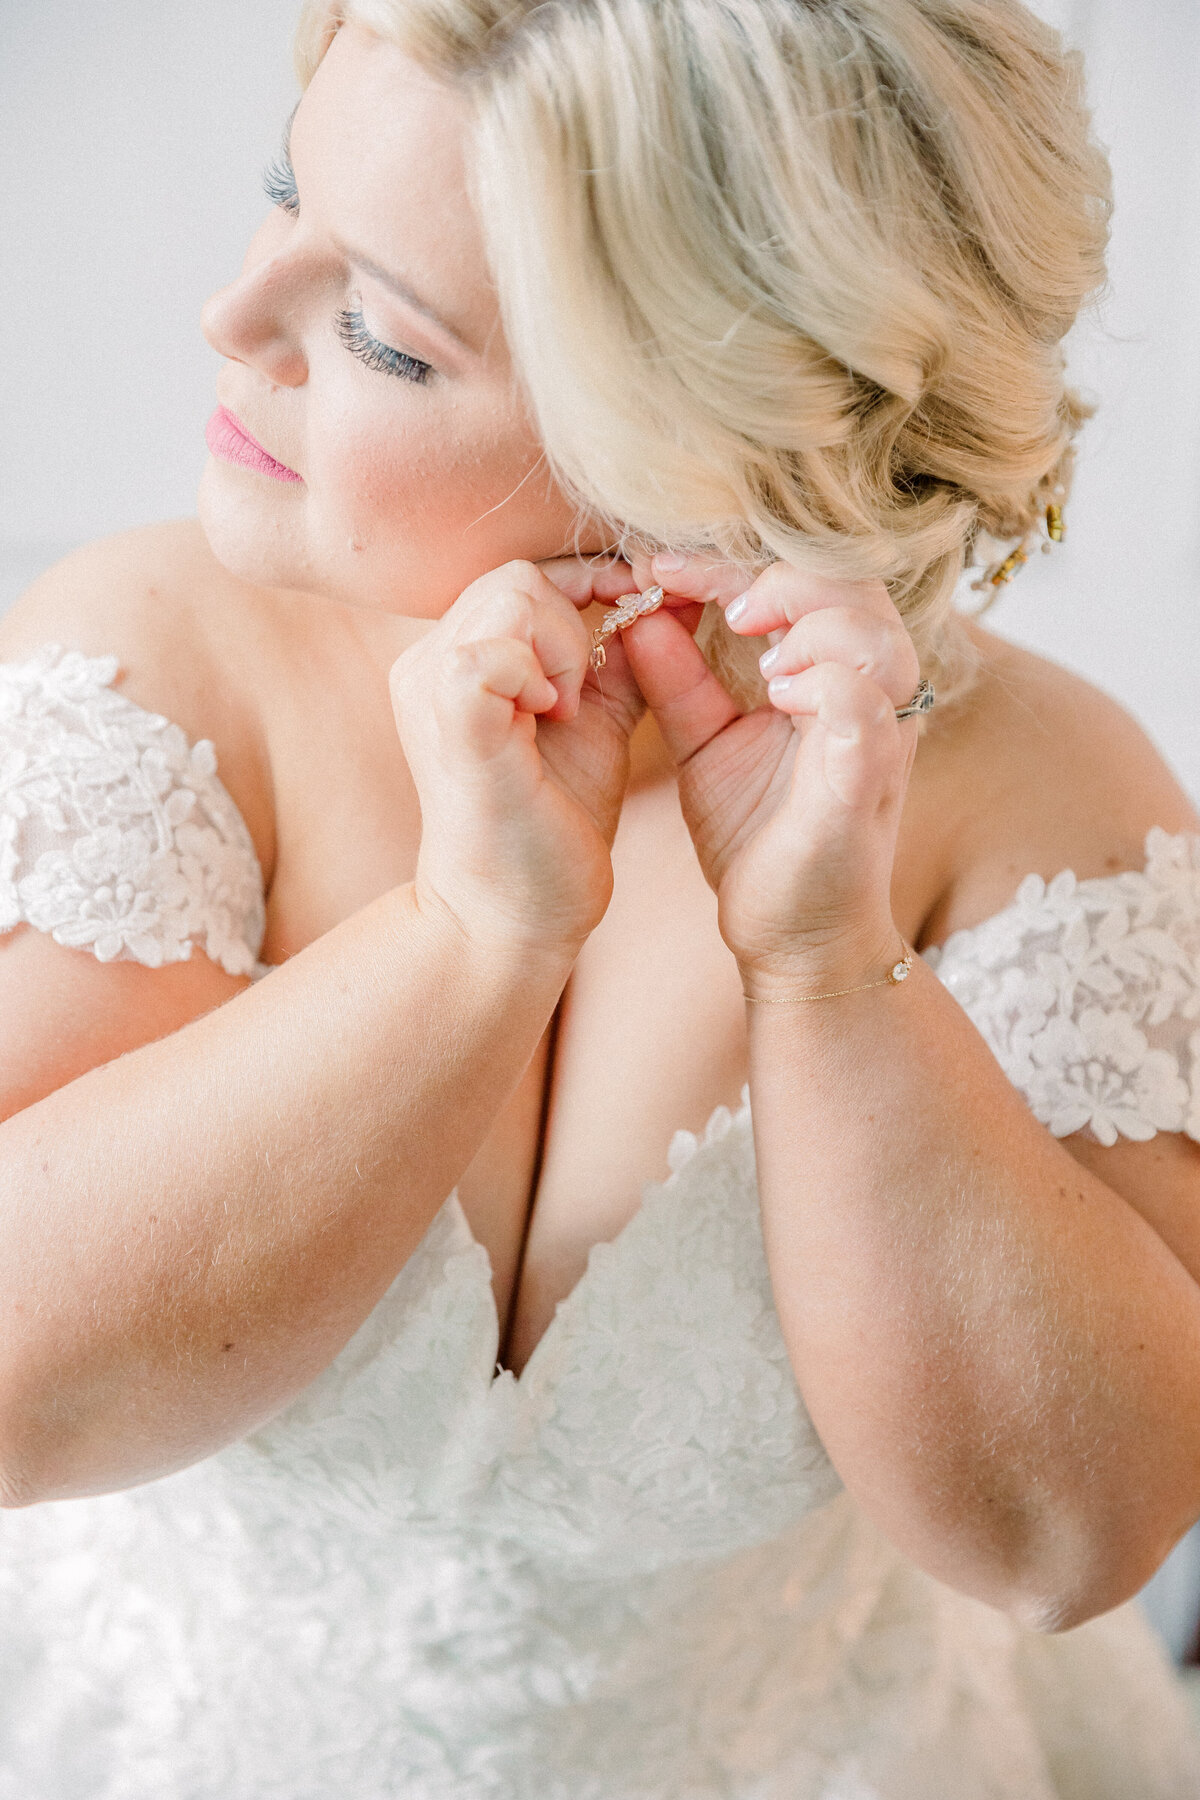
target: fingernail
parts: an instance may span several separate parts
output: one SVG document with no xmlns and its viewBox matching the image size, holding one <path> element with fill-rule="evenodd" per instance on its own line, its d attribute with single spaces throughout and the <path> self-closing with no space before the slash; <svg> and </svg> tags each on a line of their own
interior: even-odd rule
<svg viewBox="0 0 1200 1800">
<path fill-rule="evenodd" d="M 772 678 L 768 684 L 768 695 L 773 700 L 786 698 L 791 689 L 793 677 L 784 675 Z"/>
<path fill-rule="evenodd" d="M 748 599 L 743 594 L 726 606 L 724 615 L 727 622 L 735 625 L 745 614 L 748 608 Z"/>
<path fill-rule="evenodd" d="M 652 565 L 656 573 L 678 573 L 686 567 L 688 559 L 683 555 L 673 552 L 661 552 L 655 554 L 652 559 Z"/>
<path fill-rule="evenodd" d="M 778 646 L 769 649 L 759 657 L 759 668 L 764 676 L 769 675 L 772 669 L 776 667 L 779 660 L 779 649 Z"/>
</svg>

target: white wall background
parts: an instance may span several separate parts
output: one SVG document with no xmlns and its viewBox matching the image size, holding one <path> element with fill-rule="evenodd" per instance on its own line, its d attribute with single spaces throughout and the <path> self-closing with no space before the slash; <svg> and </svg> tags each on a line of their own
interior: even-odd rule
<svg viewBox="0 0 1200 1800">
<path fill-rule="evenodd" d="M 201 338 L 197 316 L 208 293 L 232 279 L 265 205 L 258 180 L 296 96 L 289 45 L 299 0 L 86 0 L 0 0 L 0 609 L 65 549 L 120 528 L 193 512 L 218 359 Z M 990 617 L 994 627 L 1078 670 L 1123 700 L 1151 730 L 1194 795 L 1200 797 L 1200 251 L 1200 0 L 1038 0 L 1044 12 L 1085 49 L 1100 134 L 1113 154 L 1118 203 L 1108 300 L 1076 334 L 1072 367 L 1102 406 L 1086 435 L 1066 547 L 1029 565 Z M 1192 1535 L 1152 1585 L 1150 1606 L 1173 1647 L 1183 1646 L 1200 1610 L 1200 1536 Z"/>
<path fill-rule="evenodd" d="M 0 467 L 0 561 L 9 567 L 8 587 L 64 547 L 139 523 L 192 513 L 219 359 L 200 336 L 199 313 L 206 296 L 238 274 L 247 240 L 267 210 L 259 173 L 277 149 L 297 91 L 290 63 L 290 37 L 300 0 L 85 0 L 0 0 Z"/>
<path fill-rule="evenodd" d="M 217 359 L 199 335 L 198 312 L 210 291 L 232 278 L 263 205 L 258 172 L 274 151 L 295 94 L 288 43 L 299 0 L 207 0 L 203 7 L 139 0 L 38 0 L 36 7 L 0 0 L 0 518 L 0 607 L 64 548 L 133 524 L 192 512 Z M 1080 670 L 1126 702 L 1152 731 L 1193 793 L 1200 795 L 1200 738 L 1194 694 L 1200 670 L 1200 0 L 1040 0 L 1041 7 L 1085 49 L 1100 133 L 1113 152 L 1118 196 L 1110 298 L 1078 334 L 1073 366 L 1103 404 L 1087 433 L 1066 547 L 1023 571 L 992 617 L 996 627 Z"/>
<path fill-rule="evenodd" d="M 295 95 L 289 40 L 299 0 L 206 0 L 202 7 L 151 0 L 0 0 L 0 483 L 0 607 L 62 549 L 128 525 L 192 512 L 218 358 L 202 341 L 197 318 L 206 295 L 233 277 L 264 205 L 258 174 L 275 149 Z M 1200 797 L 1200 728 L 1194 696 L 1200 671 L 1200 0 L 1038 0 L 1044 11 L 1085 49 L 1100 133 L 1114 156 L 1118 203 L 1109 299 L 1076 335 L 1073 368 L 1102 404 L 1087 432 L 1066 547 L 1027 566 L 991 617 L 995 627 L 1079 670 L 1125 701 L 1152 731 L 1192 792 Z"/>
</svg>

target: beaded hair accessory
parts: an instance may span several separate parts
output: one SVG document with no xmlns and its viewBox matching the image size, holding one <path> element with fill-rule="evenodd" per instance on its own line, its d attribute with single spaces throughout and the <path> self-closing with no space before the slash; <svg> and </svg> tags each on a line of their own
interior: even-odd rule
<svg viewBox="0 0 1200 1800">
<path fill-rule="evenodd" d="M 972 591 L 984 593 L 994 598 L 1005 585 L 1009 584 L 1024 565 L 1028 562 L 1036 535 L 1036 530 L 1026 533 L 1017 546 L 1000 561 L 991 565 L 971 586 Z M 1065 540 L 1066 532 L 1065 517 L 1060 503 L 1067 495 L 1064 487 L 1054 489 L 1054 499 L 1045 507 L 1044 518 L 1046 537 L 1041 547 L 1043 554 L 1049 554 L 1054 547 Z"/>
</svg>

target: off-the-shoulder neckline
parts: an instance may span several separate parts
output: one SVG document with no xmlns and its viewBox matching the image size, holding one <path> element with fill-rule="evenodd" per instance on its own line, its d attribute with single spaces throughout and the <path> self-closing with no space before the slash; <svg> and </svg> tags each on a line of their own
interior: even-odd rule
<svg viewBox="0 0 1200 1800">
<path fill-rule="evenodd" d="M 1057 894 L 1135 880 L 1153 882 L 1157 872 L 1170 869 L 1200 875 L 1200 829 L 1171 832 L 1158 825 L 1148 828 L 1143 847 L 1143 867 L 1078 878 L 1072 869 L 1064 866 L 1048 879 L 1030 871 L 1016 884 L 1012 899 L 977 923 L 957 928 L 940 943 L 925 946 L 921 953 L 924 958 L 940 959 L 952 949 L 962 951 L 974 935 L 986 931 L 1028 903 L 1030 884 L 1036 884 L 1039 893 Z M 99 685 L 112 687 L 122 667 L 116 653 L 89 654 L 49 640 L 18 659 L 0 660 L 0 671 L 6 666 L 24 668 L 39 664 L 45 674 L 67 657 L 78 657 Z M 143 713 L 175 724 L 168 717 L 121 693 L 120 698 Z M 253 847 L 253 840 L 240 809 L 221 783 L 225 795 Z M 203 743 L 215 748 L 210 739 L 191 740 L 183 727 L 177 726 L 193 750 Z M 268 972 L 284 965 L 256 961 L 256 970 Z M 264 904 L 266 897 L 260 864 L 259 876 Z M 219 770 L 214 770 L 213 779 L 219 781 Z"/>
<path fill-rule="evenodd" d="M 954 929 L 942 942 L 925 946 L 921 953 L 924 958 L 939 960 L 952 952 L 963 953 L 972 940 L 1025 911 L 1048 904 L 1052 909 L 1069 905 L 1075 896 L 1118 903 L 1144 894 L 1147 888 L 1161 890 L 1177 875 L 1200 879 L 1200 830 L 1169 831 L 1158 824 L 1149 828 L 1144 838 L 1142 867 L 1119 869 L 1080 878 L 1070 866 L 1059 869 L 1051 878 L 1029 871 L 1018 881 L 1010 901 L 976 923 Z"/>
</svg>

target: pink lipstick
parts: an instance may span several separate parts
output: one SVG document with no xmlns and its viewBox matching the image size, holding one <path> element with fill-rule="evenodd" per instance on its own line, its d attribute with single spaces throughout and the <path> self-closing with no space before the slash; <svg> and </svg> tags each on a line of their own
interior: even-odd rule
<svg viewBox="0 0 1200 1800">
<path fill-rule="evenodd" d="M 257 443 L 229 410 L 220 404 L 209 420 L 205 434 L 207 446 L 215 457 L 283 481 L 295 483 L 302 482 L 301 476 L 272 457 L 262 446 Z"/>
</svg>

